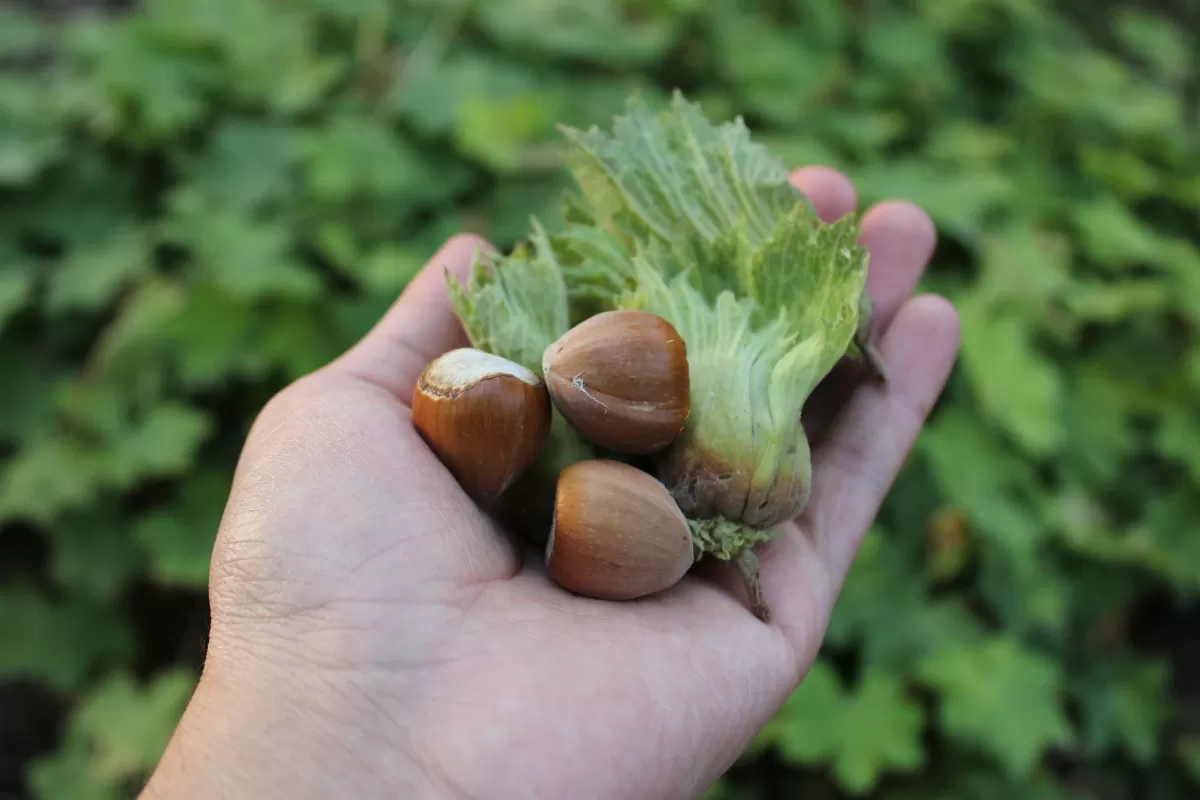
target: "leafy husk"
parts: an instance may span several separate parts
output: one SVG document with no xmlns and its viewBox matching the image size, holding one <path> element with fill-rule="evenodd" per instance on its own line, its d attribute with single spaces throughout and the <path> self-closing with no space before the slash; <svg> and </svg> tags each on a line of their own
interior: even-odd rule
<svg viewBox="0 0 1200 800">
<path fill-rule="evenodd" d="M 676 91 L 668 107 L 655 113 L 635 94 L 609 131 L 560 127 L 567 144 L 565 160 L 577 187 L 567 198 L 563 228 L 551 235 L 534 219 L 530 241 L 495 261 L 478 260 L 467 287 L 450 280 L 451 300 L 473 344 L 539 371 L 542 351 L 579 321 L 607 309 L 640 309 L 661 315 L 677 329 L 687 346 L 693 411 L 681 436 L 647 465 L 662 480 L 693 525 L 698 554 L 736 562 L 758 599 L 756 613 L 767 616 L 750 547 L 774 536 L 779 525 L 801 513 L 811 493 L 811 459 L 800 410 L 815 387 L 843 355 L 857 352 L 881 375 L 884 368 L 868 338 L 869 300 L 864 293 L 868 254 L 858 243 L 859 221 L 856 214 L 825 224 L 789 181 L 786 167 L 755 141 L 740 118 L 716 126 Z M 552 476 L 572 461 L 594 456 L 594 449 L 558 417 L 537 474 Z M 544 496 L 552 503 L 552 481 Z"/>
</svg>

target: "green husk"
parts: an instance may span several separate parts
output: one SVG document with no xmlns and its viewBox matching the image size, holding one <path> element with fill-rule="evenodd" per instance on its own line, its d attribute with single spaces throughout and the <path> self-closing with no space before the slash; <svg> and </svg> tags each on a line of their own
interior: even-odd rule
<svg viewBox="0 0 1200 800">
<path fill-rule="evenodd" d="M 550 235 L 535 219 L 529 243 L 490 263 L 480 257 L 466 286 L 449 281 L 452 302 L 474 346 L 512 359 L 540 373 L 542 352 L 569 328 L 590 315 L 609 309 L 640 309 L 659 314 L 677 328 L 687 346 L 693 410 L 683 434 L 649 464 L 691 521 L 698 554 L 735 561 L 754 596 L 761 596 L 751 547 L 774 536 L 778 525 L 800 513 L 810 497 L 811 459 L 800 410 L 816 386 L 842 356 L 858 354 L 882 374 L 883 366 L 867 335 L 870 305 L 865 290 L 867 253 L 857 242 L 860 222 L 856 214 L 826 225 L 789 182 L 786 167 L 752 139 L 741 118 L 716 126 L 677 91 L 668 107 L 655 113 L 635 94 L 609 131 L 560 128 L 567 143 L 565 160 L 577 187 L 567 198 L 564 228 Z M 549 445 L 534 473 L 551 478 L 572 461 L 594 456 L 594 449 L 556 415 Z M 755 612 L 766 618 L 765 602 Z"/>
</svg>

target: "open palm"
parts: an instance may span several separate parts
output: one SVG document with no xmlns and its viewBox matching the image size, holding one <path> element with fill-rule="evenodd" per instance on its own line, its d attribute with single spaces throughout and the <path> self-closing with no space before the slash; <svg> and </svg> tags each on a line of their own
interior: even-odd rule
<svg viewBox="0 0 1200 800">
<path fill-rule="evenodd" d="M 342 358 L 284 390 L 260 415 L 246 443 L 214 552 L 211 581 L 212 630 L 205 676 L 147 792 L 172 796 L 636 798 L 696 797 L 727 768 L 798 683 L 814 658 L 851 559 L 942 386 L 958 346 L 958 322 L 952 307 L 939 297 L 911 295 L 934 246 L 933 226 L 920 210 L 896 201 L 869 210 L 862 237 L 871 254 L 868 286 L 876 304 L 876 334 L 891 374 L 887 386 L 864 385 L 851 396 L 833 431 L 814 449 L 813 496 L 803 517 L 758 551 L 773 622 L 764 625 L 749 612 L 737 578 L 719 570 L 689 576 L 666 593 L 634 602 L 614 603 L 577 598 L 549 583 L 539 559 L 527 557 L 472 504 L 413 429 L 408 405 L 416 377 L 429 359 L 467 342 L 445 299 L 444 268 L 462 276 L 479 241 L 465 235 L 449 241 L 372 331 Z M 792 179 L 828 221 L 855 209 L 855 193 L 846 178 L 825 168 L 796 171 Z M 197 753 L 228 767 L 203 772 Z"/>
</svg>

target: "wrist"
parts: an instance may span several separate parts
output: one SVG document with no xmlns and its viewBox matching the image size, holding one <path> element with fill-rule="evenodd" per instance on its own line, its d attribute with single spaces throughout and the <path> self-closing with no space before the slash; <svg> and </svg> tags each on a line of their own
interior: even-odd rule
<svg viewBox="0 0 1200 800">
<path fill-rule="evenodd" d="M 347 712 L 345 695 L 329 683 L 311 686 L 264 677 L 258 682 L 247 676 L 230 677 L 206 670 L 157 766 L 140 795 L 140 800 L 204 798 L 208 800 L 285 796 L 292 800 L 338 796 L 438 796 L 423 775 L 395 744 L 393 736 L 379 734 Z"/>
</svg>

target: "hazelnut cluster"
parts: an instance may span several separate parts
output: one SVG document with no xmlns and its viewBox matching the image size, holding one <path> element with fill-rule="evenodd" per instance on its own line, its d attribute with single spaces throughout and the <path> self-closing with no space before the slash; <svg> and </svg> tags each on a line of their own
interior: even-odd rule
<svg viewBox="0 0 1200 800">
<path fill-rule="evenodd" d="M 474 348 L 454 349 L 427 365 L 415 388 L 412 409 L 415 428 L 467 493 L 482 506 L 489 509 L 537 459 L 548 439 L 553 408 L 590 443 L 615 457 L 589 459 L 570 464 L 557 475 L 552 522 L 544 550 L 549 576 L 560 586 L 578 595 L 609 600 L 630 600 L 660 592 L 678 583 L 694 562 L 694 544 L 689 522 L 662 481 L 622 458 L 647 456 L 663 450 L 683 432 L 691 411 L 687 346 L 674 327 L 658 315 L 638 310 L 615 310 L 599 313 L 574 326 L 544 351 L 541 376 L 518 363 Z"/>
</svg>

